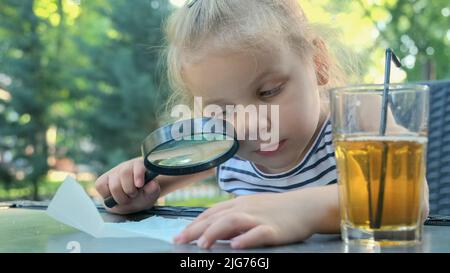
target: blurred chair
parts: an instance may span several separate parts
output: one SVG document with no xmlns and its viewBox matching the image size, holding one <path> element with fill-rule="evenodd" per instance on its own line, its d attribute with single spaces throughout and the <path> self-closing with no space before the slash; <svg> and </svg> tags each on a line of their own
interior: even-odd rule
<svg viewBox="0 0 450 273">
<path fill-rule="evenodd" d="M 430 195 L 430 214 L 450 215 L 450 79 L 443 81 L 434 81 L 425 83 L 430 87 L 430 99 L 429 132 L 429 136 L 427 160 L 427 180 L 429 185 Z"/>
</svg>

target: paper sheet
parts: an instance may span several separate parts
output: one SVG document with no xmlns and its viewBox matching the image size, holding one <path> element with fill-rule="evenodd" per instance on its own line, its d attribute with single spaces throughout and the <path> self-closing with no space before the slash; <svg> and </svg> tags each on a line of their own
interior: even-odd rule
<svg viewBox="0 0 450 273">
<path fill-rule="evenodd" d="M 176 219 L 154 216 L 138 222 L 108 223 L 104 222 L 92 200 L 88 196 L 82 187 L 71 177 L 67 177 L 56 193 L 48 207 L 47 212 L 50 216 L 58 221 L 87 233 L 97 238 L 111 237 L 115 238 L 134 237 L 147 237 L 172 243 L 173 237 L 181 232 L 191 221 L 180 218 Z"/>
</svg>

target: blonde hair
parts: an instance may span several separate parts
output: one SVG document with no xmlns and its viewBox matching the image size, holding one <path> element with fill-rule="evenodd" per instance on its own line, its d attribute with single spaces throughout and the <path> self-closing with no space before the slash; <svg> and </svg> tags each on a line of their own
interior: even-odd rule
<svg viewBox="0 0 450 273">
<path fill-rule="evenodd" d="M 325 28 L 311 25 L 297 0 L 193 0 L 183 7 L 174 12 L 169 19 L 165 28 L 167 43 L 166 53 L 167 63 L 167 75 L 170 86 L 174 93 L 169 104 L 189 98 L 188 93 L 184 82 L 182 73 L 184 64 L 197 58 L 212 50 L 240 51 L 262 49 L 276 49 L 287 45 L 302 56 L 312 55 L 326 63 L 325 69 L 319 69 L 318 73 L 327 73 L 328 82 L 325 87 L 329 88 L 344 84 L 347 80 L 345 69 L 336 61 L 324 37 L 331 37 L 331 32 L 319 35 Z"/>
</svg>

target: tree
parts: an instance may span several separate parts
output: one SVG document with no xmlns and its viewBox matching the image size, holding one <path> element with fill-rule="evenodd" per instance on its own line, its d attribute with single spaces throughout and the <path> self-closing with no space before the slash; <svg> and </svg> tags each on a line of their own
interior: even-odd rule
<svg viewBox="0 0 450 273">
<path fill-rule="evenodd" d="M 107 26 L 102 34 L 101 45 L 95 44 L 89 45 L 86 40 L 80 42 L 83 54 L 89 56 L 90 64 L 83 72 L 89 84 L 87 89 L 90 105 L 86 112 L 82 115 L 83 119 L 89 127 L 90 140 L 93 144 L 93 148 L 90 154 L 90 160 L 94 159 L 99 161 L 102 171 L 115 165 L 120 162 L 139 155 L 140 145 L 145 136 L 159 125 L 158 113 L 167 96 L 167 86 L 162 79 L 160 60 L 163 42 L 162 23 L 171 8 L 166 1 L 114 1 L 114 5 L 104 5 L 90 8 L 109 20 Z"/>
<path fill-rule="evenodd" d="M 403 68 L 406 73 L 394 70 L 393 81 L 418 81 L 450 78 L 450 53 L 448 49 L 450 45 L 450 8 L 447 0 L 380 0 L 376 1 L 368 0 L 343 0 L 339 1 L 327 0 L 299 0 L 311 21 L 328 24 L 336 27 L 337 32 L 341 33 L 341 39 L 361 61 L 361 72 L 364 82 L 373 83 L 382 83 L 384 71 L 384 50 L 388 47 L 393 48 L 397 55 L 402 58 Z"/>
<path fill-rule="evenodd" d="M 1 56 L 0 71 L 4 78 L 10 79 L 10 84 L 1 88 L 7 88 L 11 95 L 11 100 L 6 106 L 6 113 L 0 134 L 3 145 L 8 147 L 13 155 L 13 165 L 20 170 L 18 175 L 26 176 L 33 186 L 33 198 L 38 199 L 38 183 L 46 174 L 48 170 L 47 158 L 48 150 L 46 139 L 46 132 L 49 125 L 47 105 L 58 98 L 57 67 L 58 59 L 50 59 L 43 44 L 43 36 L 47 27 L 46 23 L 34 14 L 34 0 L 17 1 L 5 0 L 0 3 L 0 17 L 9 19 L 0 21 L 1 34 L 5 38 L 0 41 L 1 49 Z"/>
<path fill-rule="evenodd" d="M 68 156 L 79 162 L 97 166 L 100 171 L 138 154 L 140 143 L 146 134 L 158 126 L 157 113 L 167 93 L 165 82 L 161 82 L 161 69 L 158 65 L 163 39 L 161 25 L 171 7 L 166 1 L 81 1 L 45 0 L 5 0 L 0 3 L 0 17 L 5 19 L 0 21 L 0 88 L 10 94 L 12 100 L 0 103 L 0 144 L 3 153 L 9 154 L 8 168 L 2 165 L 3 180 L 11 180 L 7 174 L 14 173 L 16 178 L 32 181 L 33 189 L 33 199 L 38 199 L 38 184 L 46 175 L 53 157 Z M 57 140 L 49 146 L 46 135 L 50 128 L 57 128 Z"/>
<path fill-rule="evenodd" d="M 444 0 L 399 0 L 390 5 L 387 0 L 384 6 L 390 14 L 389 20 L 381 26 L 381 31 L 382 35 L 378 41 L 382 44 L 388 44 L 396 50 L 399 54 L 403 55 L 403 62 L 408 75 L 408 79 L 413 81 L 443 79 L 450 77 L 450 52 L 449 48 L 450 44 L 450 7 L 448 1 Z"/>
</svg>

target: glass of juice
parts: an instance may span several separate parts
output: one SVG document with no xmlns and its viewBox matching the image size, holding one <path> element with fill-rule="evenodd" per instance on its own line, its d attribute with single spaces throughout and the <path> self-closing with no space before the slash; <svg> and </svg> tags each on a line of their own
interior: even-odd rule
<svg viewBox="0 0 450 273">
<path fill-rule="evenodd" d="M 388 102 L 385 120 L 382 116 L 382 104 L 384 85 L 363 85 L 338 88 L 330 91 L 330 104 L 333 128 L 333 138 L 337 163 L 342 236 L 343 242 L 382 245 L 404 245 L 420 243 L 423 225 L 423 210 L 426 161 L 429 91 L 428 86 L 391 84 L 388 88 Z M 384 119 L 385 130 L 380 129 Z"/>
</svg>

